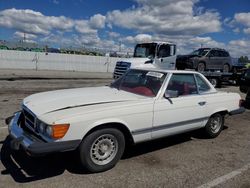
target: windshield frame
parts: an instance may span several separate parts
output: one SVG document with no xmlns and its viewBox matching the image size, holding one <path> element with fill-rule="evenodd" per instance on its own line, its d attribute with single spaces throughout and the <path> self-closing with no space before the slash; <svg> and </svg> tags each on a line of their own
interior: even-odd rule
<svg viewBox="0 0 250 188">
<path fill-rule="evenodd" d="M 160 71 L 152 70 L 133 69 L 131 69 L 121 77 L 113 82 L 109 85 L 111 88 L 115 88 L 118 90 L 120 90 L 134 94 L 146 97 L 154 98 L 158 96 L 161 91 L 162 88 L 165 83 L 167 76 L 168 78 L 168 74 L 169 73 Z M 157 81 L 160 86 L 156 88 L 153 88 L 153 84 L 151 85 L 146 85 L 148 84 L 143 85 L 139 85 L 133 88 L 125 87 L 126 85 L 124 87 L 125 80 L 130 73 L 134 71 L 141 71 L 141 73 L 145 73 L 145 74 L 147 77 L 148 78 L 142 81 L 145 81 L 145 83 L 150 81 L 151 78 L 151 81 Z M 138 92 L 132 91 L 137 87 L 145 87 L 148 86 L 152 86 L 150 87 L 146 87 L 151 90 L 154 95 L 154 96 L 147 95 L 137 91 Z M 148 73 L 158 75 L 162 74 L 161 78 L 153 77 L 155 76 L 147 75 Z M 154 79 L 158 79 L 159 80 L 154 80 Z M 126 84 L 128 84 L 127 82 Z"/>
</svg>

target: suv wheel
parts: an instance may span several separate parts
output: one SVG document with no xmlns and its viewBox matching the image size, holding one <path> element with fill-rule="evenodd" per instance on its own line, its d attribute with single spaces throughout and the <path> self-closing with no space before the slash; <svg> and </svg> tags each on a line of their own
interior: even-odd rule
<svg viewBox="0 0 250 188">
<path fill-rule="evenodd" d="M 201 62 L 199 62 L 197 66 L 197 71 L 200 72 L 204 72 L 206 68 L 205 63 Z"/>
<path fill-rule="evenodd" d="M 230 68 L 228 64 L 224 64 L 223 67 L 223 72 L 228 73 L 230 70 Z"/>
</svg>

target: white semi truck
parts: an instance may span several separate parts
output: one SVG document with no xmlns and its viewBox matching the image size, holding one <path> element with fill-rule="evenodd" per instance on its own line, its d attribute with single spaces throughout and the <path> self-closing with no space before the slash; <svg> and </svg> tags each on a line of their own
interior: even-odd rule
<svg viewBox="0 0 250 188">
<path fill-rule="evenodd" d="M 118 79 L 121 76 L 131 68 L 155 68 L 167 70 L 172 70 L 176 69 L 176 61 L 177 57 L 176 52 L 176 44 L 169 42 L 152 42 L 148 43 L 140 43 L 135 46 L 133 57 L 129 58 L 123 59 L 117 62 L 114 70 L 113 77 L 114 79 Z M 235 73 L 220 72 L 215 70 L 211 71 L 210 69 L 205 71 L 201 72 L 212 84 L 215 87 L 220 87 L 222 82 L 226 82 L 230 81 L 238 83 L 239 78 L 239 74 Z"/>
<path fill-rule="evenodd" d="M 148 43 L 142 43 L 138 44 L 135 46 L 133 58 L 127 58 L 117 62 L 115 68 L 113 75 L 113 78 L 116 79 L 123 75 L 127 70 L 131 68 L 142 67 L 167 69 L 170 70 L 175 69 L 176 57 L 176 45 L 172 43 L 168 42 L 152 42 Z"/>
</svg>

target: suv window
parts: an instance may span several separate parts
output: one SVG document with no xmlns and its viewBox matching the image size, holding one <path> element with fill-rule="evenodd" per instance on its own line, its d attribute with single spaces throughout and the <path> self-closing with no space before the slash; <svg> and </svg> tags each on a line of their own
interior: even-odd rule
<svg viewBox="0 0 250 188">
<path fill-rule="evenodd" d="M 229 53 L 226 51 L 222 52 L 224 53 L 224 57 L 229 57 Z"/>
<path fill-rule="evenodd" d="M 209 54 L 210 57 L 219 57 L 219 52 L 216 50 L 211 50 Z"/>
<path fill-rule="evenodd" d="M 225 57 L 225 55 L 224 51 L 218 51 L 219 55 L 219 57 Z"/>
<path fill-rule="evenodd" d="M 225 51 L 219 50 L 221 51 L 217 51 L 219 52 L 219 56 L 222 57 L 228 57 L 229 55 L 229 53 Z"/>
<path fill-rule="evenodd" d="M 167 87 L 167 93 L 173 91 L 179 92 L 178 93 L 179 96 L 187 95 L 198 94 L 195 79 L 193 74 L 173 74 L 171 78 Z"/>
<path fill-rule="evenodd" d="M 196 77 L 198 88 L 199 92 L 202 93 L 210 90 L 211 88 L 210 87 L 203 78 L 200 77 L 200 75 L 195 75 Z"/>
</svg>

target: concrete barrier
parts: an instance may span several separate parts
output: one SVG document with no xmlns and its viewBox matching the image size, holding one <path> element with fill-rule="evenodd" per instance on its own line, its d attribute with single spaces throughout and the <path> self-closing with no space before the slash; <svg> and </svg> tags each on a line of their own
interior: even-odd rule
<svg viewBox="0 0 250 188">
<path fill-rule="evenodd" d="M 113 72 L 116 62 L 122 58 L 107 57 L 101 56 L 74 55 L 72 54 L 66 54 L 48 53 L 47 55 L 43 52 L 36 52 L 20 51 L 4 50 L 0 50 L 0 69 L 21 69 L 44 70 L 52 70 L 73 71 L 96 72 Z"/>
</svg>

